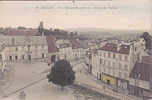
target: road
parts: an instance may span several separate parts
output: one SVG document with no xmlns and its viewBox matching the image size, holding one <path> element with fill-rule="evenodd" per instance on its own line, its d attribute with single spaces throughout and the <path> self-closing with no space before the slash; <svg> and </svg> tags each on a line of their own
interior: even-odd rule
<svg viewBox="0 0 152 100">
<path fill-rule="evenodd" d="M 13 80 L 11 83 L 11 86 L 7 89 L 3 90 L 3 94 L 0 99 L 1 100 L 17 100 L 19 95 L 20 91 L 24 90 L 27 95 L 27 99 L 30 100 L 50 100 L 50 98 L 54 100 L 64 99 L 67 100 L 71 100 L 75 98 L 73 94 L 74 90 L 70 88 L 66 88 L 64 91 L 60 91 L 58 87 L 55 85 L 51 83 L 48 83 L 46 77 L 47 73 L 49 72 L 50 66 L 47 66 L 47 64 L 42 62 L 38 62 L 34 63 L 17 63 L 13 65 L 15 69 L 15 71 L 13 75 L 11 76 Z M 88 74 L 84 67 L 86 67 L 84 63 L 83 62 L 82 64 L 83 60 L 79 60 L 77 61 L 73 61 L 71 64 L 73 65 L 73 69 L 76 73 L 76 84 L 81 85 L 92 90 L 99 91 L 97 92 L 109 95 L 107 94 L 113 94 L 110 90 L 106 90 L 102 91 L 103 90 L 103 86 L 102 85 L 97 83 L 95 78 Z M 119 94 L 118 96 L 120 96 Z M 109 98 L 108 96 L 107 98 Z M 110 98 L 109 100 L 111 100 Z M 114 100 L 116 100 L 115 98 Z"/>
</svg>

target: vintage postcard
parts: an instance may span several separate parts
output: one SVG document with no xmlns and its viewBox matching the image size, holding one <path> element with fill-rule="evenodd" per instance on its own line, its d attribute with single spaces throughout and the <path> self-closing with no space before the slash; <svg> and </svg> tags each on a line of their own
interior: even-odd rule
<svg viewBox="0 0 152 100">
<path fill-rule="evenodd" d="M 152 100 L 152 0 L 63 0 L 29 1 L 19 1 L 0 1 L 0 100 Z"/>
</svg>

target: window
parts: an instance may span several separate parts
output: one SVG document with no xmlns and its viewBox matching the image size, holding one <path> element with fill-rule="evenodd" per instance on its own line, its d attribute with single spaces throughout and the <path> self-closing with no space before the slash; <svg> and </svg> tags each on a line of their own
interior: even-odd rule
<svg viewBox="0 0 152 100">
<path fill-rule="evenodd" d="M 127 72 L 128 68 L 128 65 L 125 65 L 125 69 Z"/>
<path fill-rule="evenodd" d="M 104 72 L 106 72 L 106 69 L 104 67 Z"/>
<path fill-rule="evenodd" d="M 18 56 L 15 56 L 15 60 L 18 60 Z"/>
<path fill-rule="evenodd" d="M 2 55 L 0 55 L 0 59 L 2 59 Z"/>
<path fill-rule="evenodd" d="M 137 47 L 135 47 L 135 51 L 137 51 Z"/>
<path fill-rule="evenodd" d="M 127 84 L 128 83 L 124 82 L 122 87 L 125 89 L 127 89 Z"/>
<path fill-rule="evenodd" d="M 118 86 L 121 87 L 121 82 L 122 81 L 118 80 Z"/>
<path fill-rule="evenodd" d="M 110 52 L 108 52 L 108 56 L 110 59 Z"/>
<path fill-rule="evenodd" d="M 35 46 L 36 50 L 38 47 L 36 44 Z"/>
<path fill-rule="evenodd" d="M 125 60 L 128 61 L 128 56 L 125 56 Z"/>
<path fill-rule="evenodd" d="M 105 65 L 105 60 L 103 60 L 103 65 Z"/>
<path fill-rule="evenodd" d="M 107 63 L 106 65 L 106 60 L 104 60 L 104 64 L 106 67 Z"/>
<path fill-rule="evenodd" d="M 113 62 L 113 67 L 115 67 L 115 62 Z"/>
<path fill-rule="evenodd" d="M 22 55 L 22 59 L 24 60 L 24 55 Z"/>
<path fill-rule="evenodd" d="M 119 55 L 119 60 L 122 60 L 122 55 Z"/>
<path fill-rule="evenodd" d="M 28 45 L 28 51 L 30 51 L 30 47 L 32 46 Z"/>
<path fill-rule="evenodd" d="M 13 61 L 12 60 L 12 56 L 9 56 L 9 60 Z"/>
<path fill-rule="evenodd" d="M 16 51 L 17 53 L 18 49 L 16 46 Z"/>
<path fill-rule="evenodd" d="M 31 55 L 28 55 L 28 60 L 31 60 Z"/>
<path fill-rule="evenodd" d="M 101 65 L 103 60 L 101 59 L 100 59 L 100 63 Z"/>
<path fill-rule="evenodd" d="M 44 58 L 44 53 L 42 53 L 42 58 Z"/>
<path fill-rule="evenodd" d="M 104 57 L 106 57 L 106 53 L 104 53 Z"/>
<path fill-rule="evenodd" d="M 44 45 L 40 46 L 43 48 L 41 49 L 44 49 Z"/>
<path fill-rule="evenodd" d="M 120 62 L 119 64 L 119 69 L 123 68 L 122 67 L 122 64 Z"/>
<path fill-rule="evenodd" d="M 113 59 L 115 59 L 115 55 L 116 56 L 113 52 Z"/>
<path fill-rule="evenodd" d="M 102 56 L 102 52 L 100 52 L 100 56 Z"/>
<path fill-rule="evenodd" d="M 120 71 L 119 73 L 119 77 L 122 77 L 122 75 Z"/>
<path fill-rule="evenodd" d="M 108 66 L 110 67 L 111 66 L 111 62 L 109 60 L 108 62 Z"/>
<path fill-rule="evenodd" d="M 128 77 L 127 73 L 124 73 L 124 77 L 127 78 Z"/>
</svg>

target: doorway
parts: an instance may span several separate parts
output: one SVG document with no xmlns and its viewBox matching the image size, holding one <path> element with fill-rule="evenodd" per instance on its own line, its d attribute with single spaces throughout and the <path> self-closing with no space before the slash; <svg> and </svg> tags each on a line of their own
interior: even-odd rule
<svg viewBox="0 0 152 100">
<path fill-rule="evenodd" d="M 54 63 L 56 62 L 56 57 L 57 56 L 53 55 L 51 57 L 51 62 L 55 62 Z"/>
<path fill-rule="evenodd" d="M 107 80 L 107 84 L 110 85 L 110 80 Z"/>
<path fill-rule="evenodd" d="M 32 61 L 31 60 L 31 55 L 28 55 L 28 60 Z"/>
</svg>

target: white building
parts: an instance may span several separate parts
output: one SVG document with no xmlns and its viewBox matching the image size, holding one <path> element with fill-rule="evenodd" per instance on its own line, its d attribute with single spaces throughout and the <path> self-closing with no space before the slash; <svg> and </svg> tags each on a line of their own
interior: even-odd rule
<svg viewBox="0 0 152 100">
<path fill-rule="evenodd" d="M 65 44 L 61 44 L 59 47 L 59 58 L 62 59 L 71 60 L 73 57 L 73 53 L 72 48 L 69 43 L 63 43 Z"/>
<path fill-rule="evenodd" d="M 0 52 L 2 64 L 1 63 L 2 71 L 7 65 L 8 64 L 12 62 L 21 61 L 30 61 L 36 59 L 47 58 L 48 52 L 48 47 L 46 39 L 46 37 L 38 36 L 1 36 L 0 39 L 0 45 L 1 49 Z"/>
<path fill-rule="evenodd" d="M 145 47 L 144 42 L 144 41 L 139 40 L 135 42 L 125 43 L 119 42 L 121 43 L 117 43 L 119 44 L 111 43 L 107 42 L 104 46 L 99 49 L 95 50 L 92 54 L 91 61 L 92 69 L 91 73 L 97 77 L 97 78 L 102 80 L 104 82 L 113 86 L 117 86 L 118 88 L 127 89 L 128 87 L 129 81 L 129 77 L 131 70 L 132 70 L 137 59 L 140 58 L 140 55 L 136 56 L 138 53 L 139 55 L 141 51 L 142 53 Z"/>
<path fill-rule="evenodd" d="M 59 52 L 59 58 L 62 59 L 72 60 L 80 58 L 85 56 L 85 51 L 81 46 L 78 40 L 57 40 L 56 42 Z"/>
</svg>

